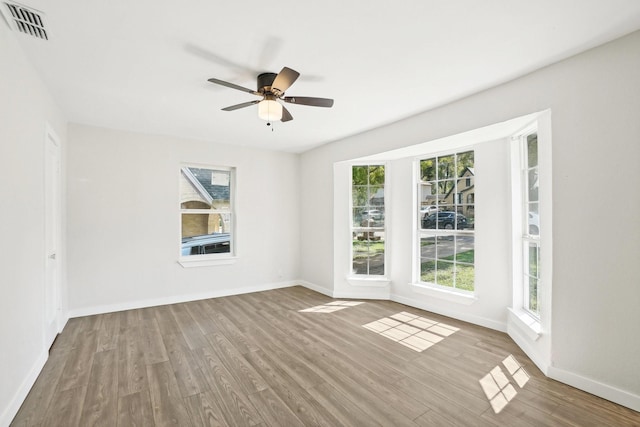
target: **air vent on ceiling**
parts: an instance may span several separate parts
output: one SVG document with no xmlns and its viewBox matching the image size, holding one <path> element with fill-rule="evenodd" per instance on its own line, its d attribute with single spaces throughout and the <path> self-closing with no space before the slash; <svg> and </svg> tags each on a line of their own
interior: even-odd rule
<svg viewBox="0 0 640 427">
<path fill-rule="evenodd" d="M 48 40 L 48 34 L 44 27 L 43 14 L 42 12 L 36 10 L 14 2 L 4 2 L 3 5 L 2 12 L 10 26 L 15 30 L 41 39 Z"/>
</svg>

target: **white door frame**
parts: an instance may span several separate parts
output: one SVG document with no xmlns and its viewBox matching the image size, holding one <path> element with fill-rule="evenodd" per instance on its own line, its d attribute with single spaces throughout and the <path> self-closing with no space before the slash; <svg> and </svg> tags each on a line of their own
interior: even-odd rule
<svg viewBox="0 0 640 427">
<path fill-rule="evenodd" d="M 62 327 L 61 298 L 61 236 L 62 226 L 61 203 L 62 188 L 61 167 L 61 147 L 60 140 L 50 125 L 46 124 L 44 147 L 44 217 L 45 245 L 44 261 L 45 265 L 44 272 L 43 290 L 44 348 L 49 348 Z"/>
</svg>

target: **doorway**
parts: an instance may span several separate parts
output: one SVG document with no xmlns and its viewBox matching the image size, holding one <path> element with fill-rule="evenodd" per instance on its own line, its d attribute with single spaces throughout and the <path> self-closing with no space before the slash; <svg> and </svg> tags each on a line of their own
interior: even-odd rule
<svg viewBox="0 0 640 427">
<path fill-rule="evenodd" d="M 60 255 L 61 239 L 61 186 L 60 143 L 57 136 L 51 127 L 47 126 L 45 138 L 44 180 L 45 224 L 45 255 L 44 306 L 44 345 L 48 350 L 55 339 L 61 325 L 61 293 L 60 289 L 61 281 Z"/>
</svg>

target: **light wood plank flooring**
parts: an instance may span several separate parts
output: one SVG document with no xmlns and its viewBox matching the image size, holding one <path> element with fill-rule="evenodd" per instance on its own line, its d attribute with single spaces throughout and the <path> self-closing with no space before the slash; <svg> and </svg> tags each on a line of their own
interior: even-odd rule
<svg viewBox="0 0 640 427">
<path fill-rule="evenodd" d="M 640 426 L 639 413 L 544 377 L 515 344 L 505 334 L 388 301 L 369 301 L 332 312 L 299 312 L 304 309 L 335 302 L 329 298 L 299 286 L 285 289 L 71 319 L 53 346 L 50 358 L 12 424 L 16 426 L 343 426 Z M 398 328 L 392 333 L 376 323 L 381 333 L 362 327 L 384 318 Z M 413 332 L 417 336 L 404 342 L 430 346 L 421 352 L 396 341 Z M 510 356 L 522 366 L 525 377 L 514 372 L 516 368 L 503 361 Z M 396 316 L 403 311 L 413 317 Z M 392 323 L 393 316 L 402 321 Z"/>
</svg>

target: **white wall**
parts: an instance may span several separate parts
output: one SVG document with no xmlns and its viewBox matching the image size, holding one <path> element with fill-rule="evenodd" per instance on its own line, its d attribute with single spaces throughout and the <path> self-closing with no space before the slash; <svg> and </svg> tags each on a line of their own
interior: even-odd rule
<svg viewBox="0 0 640 427">
<path fill-rule="evenodd" d="M 64 148 L 65 130 L 64 119 L 44 85 L 24 56 L 16 39 L 17 35 L 10 32 L 4 22 L 0 22 L 0 110 L 0 199 L 1 203 L 0 240 L 0 366 L 0 426 L 8 425 L 14 416 L 45 361 L 48 349 L 44 344 L 44 264 L 45 260 L 44 219 L 44 152 L 46 123 L 50 124 L 61 140 Z"/>
<path fill-rule="evenodd" d="M 71 316 L 245 292 L 287 285 L 298 278 L 299 252 L 299 192 L 297 155 L 167 137 L 139 134 L 71 124 L 68 131 L 68 270 L 69 304 Z M 180 236 L 178 183 L 180 162 L 196 163 L 236 167 L 237 259 L 236 264 L 191 268 L 185 268 L 177 263 Z"/>
<path fill-rule="evenodd" d="M 640 31 L 626 37 L 494 88 L 391 125 L 320 147 L 301 155 L 302 184 L 302 228 L 306 231 L 302 246 L 301 278 L 330 293 L 336 289 L 334 273 L 327 268 L 336 269 L 333 243 L 325 238 L 332 233 L 334 184 L 327 182 L 335 163 L 409 146 L 478 128 L 546 109 L 552 111 L 553 271 L 552 339 L 549 375 L 640 411 L 640 344 L 636 330 L 640 322 L 640 295 L 636 265 L 640 255 L 640 233 L 637 161 L 640 156 L 640 95 Z M 409 264 L 393 261 L 391 268 L 392 290 L 400 292 L 407 281 Z M 411 298 L 416 306 L 428 305 L 445 311 L 449 305 L 415 294 Z M 477 271 L 499 268 L 493 261 L 478 259 Z M 505 307 L 496 306 L 493 314 L 483 313 L 504 323 Z M 489 147 L 498 158 L 508 162 L 508 153 Z M 507 179 L 509 166 L 496 159 L 495 168 L 503 168 Z M 502 294 L 490 294 L 482 297 L 504 299 Z M 407 193 L 391 197 L 407 201 Z M 394 219 L 392 224 L 399 225 L 404 221 Z M 615 224 L 609 219 L 615 210 Z M 468 309 L 458 306 L 461 313 Z M 407 251 L 394 246 L 395 251 Z"/>
</svg>

